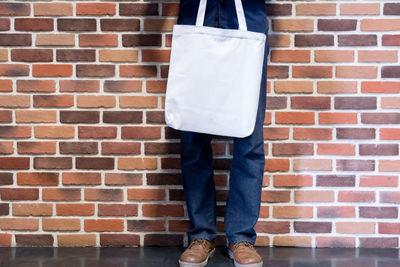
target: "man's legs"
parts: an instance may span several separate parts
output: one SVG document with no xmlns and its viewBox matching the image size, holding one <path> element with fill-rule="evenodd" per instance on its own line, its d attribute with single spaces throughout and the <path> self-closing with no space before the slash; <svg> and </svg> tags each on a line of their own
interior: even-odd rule
<svg viewBox="0 0 400 267">
<path fill-rule="evenodd" d="M 225 213 L 225 222 L 227 238 L 231 243 L 244 240 L 254 243 L 256 234 L 253 228 L 258 219 L 261 200 L 261 191 L 265 158 L 264 154 L 263 123 L 265 114 L 266 94 L 266 81 L 267 59 L 269 50 L 268 39 L 266 44 L 258 110 L 254 132 L 248 137 L 234 139 L 234 156 L 232 162 L 230 176 L 230 190 Z M 182 180 L 188 213 L 192 226 L 188 233 L 189 242 L 197 238 L 214 239 L 216 235 L 215 219 L 216 215 L 216 202 L 212 163 L 211 135 L 186 131 L 180 131 L 181 143 L 181 158 Z M 231 7 L 233 1 L 209 1 L 207 3 L 204 25 L 209 26 L 228 28 L 237 28 L 232 18 L 236 19 L 235 9 Z M 265 26 L 265 3 L 261 0 L 255 2 L 243 2 L 248 30 L 253 31 L 263 30 Z M 181 0 L 177 24 L 185 24 L 194 25 L 200 0 Z"/>
<path fill-rule="evenodd" d="M 187 210 L 192 226 L 188 232 L 189 242 L 197 238 L 202 238 L 212 241 L 216 235 L 216 202 L 214 178 L 212 163 L 212 150 L 211 143 L 212 135 L 185 131 L 180 131 L 181 141 L 181 160 L 182 180 L 187 207 Z"/>
<path fill-rule="evenodd" d="M 188 233 L 189 242 L 197 238 L 203 238 L 211 241 L 216 237 L 216 203 L 215 188 L 212 162 L 213 156 L 211 143 L 212 135 L 187 131 L 180 131 L 181 144 L 181 160 L 182 180 L 188 215 L 192 226 Z M 180 0 L 179 13 L 177 24 L 195 25 L 200 0 Z M 208 0 L 206 10 L 204 22 L 204 26 L 214 26 L 216 17 L 217 7 L 217 1 L 213 0 Z"/>
<path fill-rule="evenodd" d="M 256 233 L 253 227 L 256 223 L 258 219 L 261 201 L 261 194 L 265 160 L 263 130 L 266 106 L 266 83 L 267 59 L 269 51 L 268 40 L 267 38 L 263 67 L 263 71 L 255 129 L 251 135 L 243 138 L 234 138 L 233 159 L 231 164 L 229 182 L 229 193 L 226 207 L 224 220 L 227 239 L 232 243 L 240 241 L 247 241 L 254 244 L 256 239 Z"/>
</svg>

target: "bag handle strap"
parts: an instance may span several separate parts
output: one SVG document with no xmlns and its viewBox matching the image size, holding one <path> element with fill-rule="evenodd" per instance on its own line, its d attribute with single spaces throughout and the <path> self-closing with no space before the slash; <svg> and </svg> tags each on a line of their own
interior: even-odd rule
<svg viewBox="0 0 400 267">
<path fill-rule="evenodd" d="M 247 31 L 247 27 L 242 4 L 241 0 L 234 0 L 235 4 L 236 13 L 238 20 L 239 29 L 242 30 Z M 204 21 L 206 8 L 207 0 L 200 0 L 196 21 L 196 26 L 202 26 L 204 25 Z"/>
</svg>

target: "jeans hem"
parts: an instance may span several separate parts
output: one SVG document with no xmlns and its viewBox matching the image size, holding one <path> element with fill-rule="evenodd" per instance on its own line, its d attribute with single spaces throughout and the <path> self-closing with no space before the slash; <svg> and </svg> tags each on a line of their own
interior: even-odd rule
<svg viewBox="0 0 400 267">
<path fill-rule="evenodd" d="M 201 234 L 189 235 L 188 238 L 189 243 L 194 240 L 200 238 L 205 239 L 211 242 L 214 241 L 215 237 L 215 236 L 210 234 L 200 233 Z"/>
<path fill-rule="evenodd" d="M 237 238 L 230 240 L 228 238 L 228 242 L 231 243 L 235 243 L 243 241 L 246 241 L 250 243 L 254 246 L 255 242 L 255 240 L 250 238 Z"/>
</svg>

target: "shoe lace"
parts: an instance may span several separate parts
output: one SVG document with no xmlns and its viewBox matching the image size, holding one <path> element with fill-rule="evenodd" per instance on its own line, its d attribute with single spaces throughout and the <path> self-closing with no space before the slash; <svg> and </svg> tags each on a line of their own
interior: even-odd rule
<svg viewBox="0 0 400 267">
<path fill-rule="evenodd" d="M 205 250 L 206 248 L 206 244 L 207 240 L 205 239 L 198 238 L 198 239 L 193 240 L 190 244 L 188 248 L 190 248 L 197 244 L 200 244 Z"/>
<path fill-rule="evenodd" d="M 247 241 L 242 241 L 234 243 L 234 249 L 236 249 L 238 247 L 244 245 L 242 246 L 246 246 L 252 249 L 254 249 L 253 245 L 251 245 L 253 244 Z"/>
</svg>

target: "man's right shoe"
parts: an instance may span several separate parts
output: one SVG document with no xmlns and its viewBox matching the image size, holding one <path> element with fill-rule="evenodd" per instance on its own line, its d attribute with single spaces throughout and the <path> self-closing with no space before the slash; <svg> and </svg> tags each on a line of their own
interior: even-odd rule
<svg viewBox="0 0 400 267">
<path fill-rule="evenodd" d="M 207 265 L 209 257 L 213 256 L 215 252 L 215 247 L 212 241 L 200 238 L 199 238 L 192 241 L 184 252 L 180 255 L 179 261 L 180 267 L 202 267 Z"/>
</svg>

